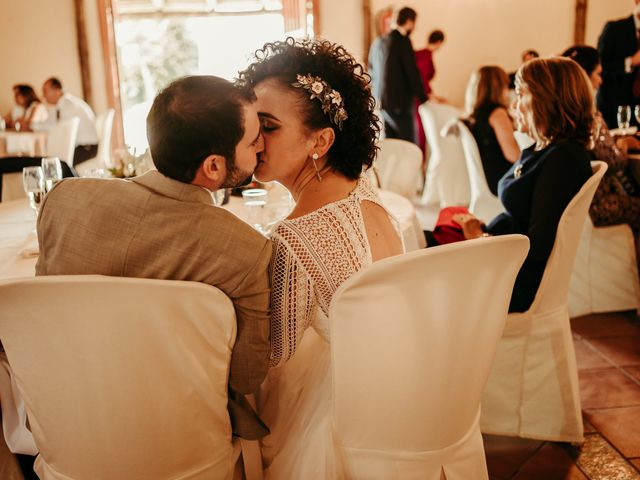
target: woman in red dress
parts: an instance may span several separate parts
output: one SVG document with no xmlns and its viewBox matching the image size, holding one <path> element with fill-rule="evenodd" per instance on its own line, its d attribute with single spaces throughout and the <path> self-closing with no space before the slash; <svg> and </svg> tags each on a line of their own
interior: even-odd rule
<svg viewBox="0 0 640 480">
<path fill-rule="evenodd" d="M 429 34 L 426 48 L 415 52 L 417 66 L 423 83 L 426 96 L 431 100 L 442 101 L 440 98 L 433 96 L 430 81 L 435 77 L 435 67 L 433 61 L 433 53 L 441 47 L 445 39 L 444 33 L 440 30 L 434 30 Z M 425 133 L 418 113 L 416 108 L 416 122 L 418 130 L 418 138 L 422 151 L 425 152 Z"/>
</svg>

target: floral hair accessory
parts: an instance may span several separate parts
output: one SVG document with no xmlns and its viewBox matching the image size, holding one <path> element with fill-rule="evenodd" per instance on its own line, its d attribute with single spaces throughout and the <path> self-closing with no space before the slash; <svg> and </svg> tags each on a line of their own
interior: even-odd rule
<svg viewBox="0 0 640 480">
<path fill-rule="evenodd" d="M 323 112 L 329 115 L 330 121 L 341 130 L 343 122 L 348 119 L 348 115 L 344 106 L 343 100 L 339 92 L 333 89 L 324 81 L 319 77 L 313 76 L 310 74 L 304 75 L 296 74 L 297 81 L 291 85 L 297 88 L 303 88 L 311 93 L 310 99 L 319 99 L 321 103 Z"/>
</svg>

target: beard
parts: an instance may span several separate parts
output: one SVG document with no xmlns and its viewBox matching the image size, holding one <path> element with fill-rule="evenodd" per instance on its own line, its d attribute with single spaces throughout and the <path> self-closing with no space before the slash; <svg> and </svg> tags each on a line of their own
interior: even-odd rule
<svg viewBox="0 0 640 480">
<path fill-rule="evenodd" d="M 253 172 L 243 170 L 237 167 L 234 160 L 227 162 L 227 172 L 226 176 L 224 180 L 219 188 L 234 188 L 244 186 L 250 183 L 253 179 Z"/>
</svg>

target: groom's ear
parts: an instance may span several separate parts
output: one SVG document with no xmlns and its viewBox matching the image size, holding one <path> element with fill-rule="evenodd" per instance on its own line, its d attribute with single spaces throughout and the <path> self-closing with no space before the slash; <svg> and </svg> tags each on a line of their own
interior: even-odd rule
<svg viewBox="0 0 640 480">
<path fill-rule="evenodd" d="M 203 186 L 211 190 L 217 190 L 224 181 L 226 177 L 226 162 L 224 156 L 213 154 L 206 157 L 198 169 L 192 184 Z"/>
<path fill-rule="evenodd" d="M 333 129 L 328 127 L 320 130 L 316 132 L 315 137 L 315 144 L 313 148 L 313 152 L 317 153 L 320 158 L 326 155 L 330 148 L 333 144 L 335 140 L 335 133 Z"/>
</svg>

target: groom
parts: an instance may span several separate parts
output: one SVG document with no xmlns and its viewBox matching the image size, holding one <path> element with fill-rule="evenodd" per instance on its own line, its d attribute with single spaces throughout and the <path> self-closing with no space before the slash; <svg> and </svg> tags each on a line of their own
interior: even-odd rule
<svg viewBox="0 0 640 480">
<path fill-rule="evenodd" d="M 232 356 L 229 381 L 229 410 L 234 434 L 247 439 L 257 439 L 267 434 L 268 430 L 249 406 L 243 395 L 257 392 L 268 370 L 269 352 L 269 284 L 268 269 L 271 253 L 271 243 L 247 224 L 225 210 L 213 206 L 211 191 L 240 185 L 251 176 L 257 162 L 257 155 L 264 148 L 252 92 L 241 91 L 225 80 L 211 76 L 190 76 L 175 81 L 157 95 L 147 119 L 147 132 L 152 158 L 157 169 L 128 181 L 112 179 L 71 179 L 62 181 L 45 197 L 38 220 L 39 259 L 36 268 L 36 275 L 98 274 L 116 276 L 195 281 L 212 285 L 222 290 L 233 302 L 237 319 L 237 337 Z"/>
</svg>

